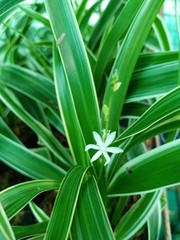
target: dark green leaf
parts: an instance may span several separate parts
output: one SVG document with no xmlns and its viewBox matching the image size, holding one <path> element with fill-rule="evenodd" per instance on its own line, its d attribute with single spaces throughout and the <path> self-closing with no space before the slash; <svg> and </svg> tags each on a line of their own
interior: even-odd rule
<svg viewBox="0 0 180 240">
<path fill-rule="evenodd" d="M 97 239 L 102 240 L 106 239 L 110 240 L 115 238 L 114 237 L 104 206 L 98 189 L 95 181 L 93 177 L 86 182 L 84 184 L 81 190 L 76 210 L 73 224 L 72 229 L 72 235 L 74 239 L 81 240 L 87 239 L 88 240 L 93 239 Z"/>
<path fill-rule="evenodd" d="M 36 180 L 27 182 L 15 185 L 0 192 L 0 200 L 2 204 L 9 219 L 10 219 L 15 215 L 29 203 L 29 201 L 39 194 L 45 191 L 53 190 L 58 188 L 60 184 L 60 182 L 51 180 Z"/>
<path fill-rule="evenodd" d="M 50 219 L 48 225 L 47 230 L 45 236 L 45 240 L 57 239 L 61 239 L 63 240 L 68 238 L 69 233 L 73 217 L 77 202 L 79 193 L 84 176 L 87 170 L 88 169 L 84 169 L 80 166 L 75 166 L 68 172 L 63 181 L 60 187 Z"/>
<path fill-rule="evenodd" d="M 176 140 L 171 142 L 150 151 L 135 158 L 121 167 L 114 176 L 108 187 L 110 195 L 121 195 L 134 194 L 149 191 L 147 192 L 157 189 L 174 185 L 178 185 L 180 181 L 180 177 L 179 173 L 180 169 L 180 163 L 179 159 L 180 153 L 180 140 Z"/>
<path fill-rule="evenodd" d="M 0 135 L 0 158 L 3 162 L 11 167 L 17 171 L 29 177 L 34 178 L 38 178 L 42 179 L 46 178 L 51 179 L 56 179 L 60 181 L 62 180 L 65 174 L 65 171 L 51 162 L 47 160 L 43 157 L 38 155 L 19 144 L 9 139 L 1 134 Z"/>
</svg>

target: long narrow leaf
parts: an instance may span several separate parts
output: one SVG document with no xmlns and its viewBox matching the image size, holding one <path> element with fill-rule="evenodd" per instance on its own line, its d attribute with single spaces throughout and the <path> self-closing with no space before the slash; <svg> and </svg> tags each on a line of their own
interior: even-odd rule
<svg viewBox="0 0 180 240">
<path fill-rule="evenodd" d="M 109 77 L 108 84 L 106 90 L 103 104 L 109 106 L 108 122 L 107 119 L 107 115 L 106 118 L 104 113 L 102 119 L 103 127 L 112 130 L 116 130 L 119 119 L 122 109 L 125 98 L 133 71 L 144 42 L 150 30 L 152 24 L 164 0 L 151 0 L 149 1 L 145 1 L 141 8 L 138 12 L 125 38 L 117 56 Z M 113 88 L 114 81 L 119 82 L 119 88 L 114 93 Z M 128 50 L 131 49 L 131 51 Z"/>
<path fill-rule="evenodd" d="M 86 239 L 90 240 L 91 239 L 106 239 L 110 240 L 114 239 L 114 236 L 107 216 L 101 197 L 95 181 L 93 177 L 86 182 L 82 188 L 78 202 L 76 210 L 73 224 L 72 229 L 72 233 L 73 239 L 81 240 Z"/>
<path fill-rule="evenodd" d="M 132 0 L 127 2 L 122 10 L 119 14 L 115 22 L 107 36 L 103 45 L 98 55 L 97 60 L 96 67 L 95 65 L 94 76 L 97 90 L 99 93 L 102 81 L 102 77 L 107 66 L 110 61 L 112 60 L 115 49 L 116 51 L 118 41 L 122 38 L 123 35 L 127 30 L 131 22 L 139 9 L 141 5 L 144 0 Z M 126 19 L 126 21 L 123 20 Z"/>
<path fill-rule="evenodd" d="M 153 28 L 155 32 L 157 38 L 159 42 L 160 46 L 163 52 L 164 51 L 168 51 L 172 50 L 172 45 L 171 47 L 169 36 L 168 37 L 168 32 L 164 23 L 163 22 L 162 18 L 158 15 L 155 20 L 153 26 Z"/>
<path fill-rule="evenodd" d="M 87 159 L 84 149 L 85 149 L 85 145 L 82 134 L 81 128 L 78 119 L 72 95 L 71 90 L 68 83 L 67 78 L 64 73 L 60 60 L 58 52 L 55 48 L 54 51 L 54 62 L 55 86 L 57 94 L 58 102 L 66 134 L 69 145 L 73 156 L 76 163 L 86 166 L 88 165 L 86 158 Z"/>
<path fill-rule="evenodd" d="M 15 240 L 15 237 L 12 229 L 7 217 L 5 212 L 1 203 L 0 204 L 0 239 L 5 240 Z"/>
<path fill-rule="evenodd" d="M 45 234 L 48 223 L 48 221 L 40 223 L 38 223 L 26 226 L 13 226 L 13 231 L 15 235 L 16 239 L 21 239 L 25 238 L 35 236 L 39 237 L 39 235 L 44 234 Z M 37 238 L 33 238 L 31 239 L 35 239 Z M 29 239 L 31 238 L 27 238 Z"/>
<path fill-rule="evenodd" d="M 6 137 L 20 144 L 22 144 L 22 143 L 18 138 L 12 131 L 1 117 L 0 119 L 0 133 Z"/>
<path fill-rule="evenodd" d="M 1 75 L 0 76 L 0 82 L 9 87 L 24 94 L 29 97 L 51 108 L 52 108 L 52 104 L 57 104 L 57 102 L 54 85 L 52 81 L 45 77 L 28 69 L 20 67 L 13 65 L 1 65 L 0 68 Z"/>
<path fill-rule="evenodd" d="M 34 216 L 39 223 L 41 222 L 45 222 L 49 220 L 49 218 L 43 210 L 39 207 L 32 201 L 30 203 L 29 201 L 29 206 Z"/>
<path fill-rule="evenodd" d="M 114 176 L 112 180 L 109 185 L 109 195 L 122 195 L 133 194 L 150 191 L 164 187 L 172 186 L 174 185 L 178 185 L 180 181 L 180 174 L 179 176 L 180 164 L 179 160 L 180 152 L 180 140 L 176 140 L 167 144 L 166 144 L 139 156 L 135 158 L 121 167 Z"/>
<path fill-rule="evenodd" d="M 161 229 L 162 217 L 161 205 L 160 200 L 157 205 L 151 214 L 148 220 L 148 239 L 151 240 L 158 240 L 160 236 Z"/>
<path fill-rule="evenodd" d="M 0 3 L 0 15 L 4 13 L 10 9 L 17 4 L 23 1 L 24 0 L 11 0 L 5 1 L 7 0 L 1 0 Z"/>
<path fill-rule="evenodd" d="M 50 27 L 50 24 L 47 18 L 44 17 L 38 13 L 29 8 L 25 7 L 25 5 L 24 5 L 20 4 L 22 5 L 17 6 L 22 10 L 29 16 L 33 19 L 36 20 L 41 23 L 48 27 Z"/>
<path fill-rule="evenodd" d="M 167 116 L 176 112 L 178 113 L 180 109 L 179 101 L 180 95 L 180 87 L 177 87 L 156 102 L 143 114 L 139 120 L 138 120 L 122 134 L 119 138 L 120 139 L 129 136 L 129 137 L 133 135 L 137 134 L 144 130 L 148 130 L 151 126 L 156 124 L 157 122 L 162 121 L 163 121 L 163 117 L 166 121 L 166 116 Z"/>
<path fill-rule="evenodd" d="M 70 166 L 71 158 L 64 148 L 58 141 L 51 133 L 47 128 L 31 116 L 22 106 L 13 93 L 4 87 L 5 86 L 0 85 L 0 87 L 1 93 L 0 98 L 13 112 L 30 126 L 39 136 L 41 140 L 49 149 L 51 151 L 55 154 L 59 160 L 61 165 L 66 168 Z"/>
<path fill-rule="evenodd" d="M 101 16 L 93 31 L 93 32 L 90 37 L 88 45 L 89 45 L 90 49 L 94 50 L 107 25 L 114 17 L 115 14 L 118 9 L 124 5 L 122 1 L 110 0 L 105 10 Z"/>
<path fill-rule="evenodd" d="M 56 0 L 49 1 L 45 0 L 45 4 L 50 20 L 56 42 L 57 48 L 58 48 L 65 74 L 69 83 L 72 94 L 74 101 L 77 114 L 84 138 L 86 143 L 92 142 L 93 138 L 92 133 L 94 130 L 98 132 L 100 131 L 100 124 L 99 109 L 97 101 L 97 98 L 91 72 L 81 35 L 77 23 L 76 19 L 74 15 L 70 1 L 63 0 L 60 2 Z"/>
<path fill-rule="evenodd" d="M 6 189 L 6 190 L 1 191 L 0 196 L 0 200 L 2 204 L 9 219 L 10 219 L 15 215 L 24 207 L 29 203 L 29 201 L 39 194 L 45 191 L 53 190 L 58 188 L 60 184 L 58 181 L 48 180 L 33 180 L 35 181 L 31 181 L 18 184 Z"/>
<path fill-rule="evenodd" d="M 78 198 L 79 193 L 84 176 L 87 170 L 88 169 L 84 169 L 80 166 L 76 166 L 70 170 L 64 179 L 60 187 L 50 219 L 48 225 L 47 230 L 45 236 L 45 240 L 57 239 L 61 239 L 63 240 L 68 238 L 71 225 L 74 213 Z"/>
<path fill-rule="evenodd" d="M 157 200 L 158 201 L 161 194 L 161 192 L 157 191 L 158 192 L 146 194 L 145 196 L 141 197 L 141 199 L 136 203 L 134 205 L 121 219 L 117 226 L 116 227 L 114 232 L 116 239 L 128 240 L 136 234 L 146 222 L 149 216 L 152 212 L 157 204 Z"/>
<path fill-rule="evenodd" d="M 65 171 L 56 165 L 35 153 L 22 146 L 22 145 L 15 142 L 0 134 L 0 158 L 3 162 L 11 167 L 17 171 L 31 178 L 43 179 L 45 178 L 52 179 L 56 179 L 60 181 L 62 180 L 65 174 Z"/>
<path fill-rule="evenodd" d="M 142 100 L 161 96 L 167 93 L 177 86 L 178 67 L 178 63 L 177 61 L 173 61 L 173 62 L 161 64 L 157 64 L 153 66 L 145 68 L 141 68 L 141 69 L 134 72 L 128 91 L 126 99 L 126 102 L 130 102 Z"/>
</svg>

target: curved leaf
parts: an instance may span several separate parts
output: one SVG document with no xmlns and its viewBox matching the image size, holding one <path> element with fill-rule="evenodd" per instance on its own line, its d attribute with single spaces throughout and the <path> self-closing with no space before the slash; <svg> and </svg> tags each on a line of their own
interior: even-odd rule
<svg viewBox="0 0 180 240">
<path fill-rule="evenodd" d="M 70 1 L 64 0 L 60 1 L 56 0 L 49 1 L 45 0 L 45 4 L 50 20 L 56 42 L 57 47 L 61 58 L 62 64 L 69 86 L 71 90 L 77 114 L 82 131 L 86 144 L 93 141 L 92 131 L 100 132 L 100 120 L 98 103 L 94 85 L 91 71 L 87 57 L 84 44 L 78 27 L 76 19 L 74 15 Z"/>
<path fill-rule="evenodd" d="M 1 191 L 0 196 L 0 200 L 2 204 L 9 219 L 10 219 L 15 215 L 29 203 L 29 201 L 39 194 L 45 191 L 53 190 L 58 188 L 60 184 L 60 182 L 51 180 L 33 180 L 35 181 L 31 181 L 18 184 L 8 188 L 5 190 Z"/>
<path fill-rule="evenodd" d="M 0 3 L 0 15 L 1 15 L 10 9 L 14 6 L 23 1 L 24 0 L 7 0 L 9 1 L 5 0 L 1 0 Z"/>
<path fill-rule="evenodd" d="M 68 172 L 63 181 L 60 187 L 53 209 L 48 225 L 44 240 L 58 239 L 62 239 L 63 240 L 68 238 L 69 233 L 73 217 L 77 202 L 82 182 L 87 169 L 84 169 L 80 166 L 75 166 Z"/>
<path fill-rule="evenodd" d="M 37 12 L 36 12 L 29 8 L 24 5 L 20 4 L 22 5 L 17 6 L 22 10 L 30 17 L 35 20 L 36 20 L 41 23 L 48 27 L 50 27 L 50 25 L 49 20 L 41 15 Z"/>
<path fill-rule="evenodd" d="M 3 162 L 11 167 L 17 171 L 29 177 L 34 178 L 38 178 L 42 179 L 46 178 L 51 179 L 56 179 L 60 181 L 62 180 L 65 174 L 65 171 L 56 165 L 51 162 L 47 160 L 43 157 L 31 151 L 19 144 L 15 142 L 0 134 L 0 158 Z"/>
<path fill-rule="evenodd" d="M 47 128 L 34 118 L 24 109 L 18 100 L 13 93 L 4 87 L 5 86 L 0 85 L 1 95 L 0 94 L 0 99 L 23 121 L 33 129 L 36 134 L 38 134 L 41 140 L 48 148 L 58 159 L 61 165 L 67 169 L 70 165 L 71 161 L 72 161 L 70 156 L 63 146 L 60 143 L 52 134 Z"/>
<path fill-rule="evenodd" d="M 160 122 L 160 123 L 163 122 L 163 118 L 166 121 L 168 115 L 170 115 L 177 112 L 177 121 L 180 117 L 179 113 L 180 107 L 179 103 L 180 93 L 180 87 L 177 87 L 167 94 L 161 98 L 150 107 L 138 120 L 125 131 L 119 136 L 116 143 L 118 143 L 121 139 L 133 136 L 143 131 L 147 130 L 152 126 Z"/>
<path fill-rule="evenodd" d="M 118 2 L 115 0 L 110 0 L 105 10 L 101 16 L 99 20 L 95 26 L 95 27 L 92 34 L 91 35 L 88 45 L 89 45 L 90 49 L 94 50 L 99 40 L 103 33 L 103 32 L 108 24 L 114 16 L 116 12 L 119 8 L 123 7 L 124 5 L 123 1 L 118 1 Z"/>
<path fill-rule="evenodd" d="M 178 185 L 180 181 L 180 174 L 179 176 L 180 164 L 179 160 L 180 152 L 180 139 L 166 144 L 150 151 L 135 158 L 121 167 L 114 176 L 108 187 L 108 191 L 110 195 L 124 195 L 135 194 L 143 192 L 147 192 L 151 191 L 165 187 L 176 185 Z"/>
<path fill-rule="evenodd" d="M 126 99 L 126 102 L 140 101 L 141 100 L 148 99 L 161 96 L 162 95 L 167 93 L 177 87 L 178 67 L 178 62 L 176 61 L 164 63 L 160 63 L 146 68 L 142 68 L 134 72 L 128 91 Z"/>
<path fill-rule="evenodd" d="M 99 92 L 101 88 L 103 74 L 109 62 L 112 60 L 115 49 L 116 51 L 118 41 L 120 40 L 127 30 L 130 24 L 135 16 L 141 5 L 144 0 L 130 0 L 132 1 L 128 1 L 120 12 L 116 20 L 106 38 L 99 53 L 97 58 L 97 62 L 94 71 L 94 75 L 97 92 Z M 111 0 L 110 3 L 112 2 Z"/>
<path fill-rule="evenodd" d="M 45 222 L 39 223 L 38 223 L 26 226 L 13 226 L 13 231 L 15 235 L 16 239 L 21 239 L 26 238 L 27 240 L 27 237 L 33 236 L 37 236 L 37 240 L 38 239 L 39 240 L 39 236 L 41 240 L 41 237 L 38 235 L 45 234 L 48 223 L 48 221 Z M 36 239 L 36 238 L 32 238 L 32 239 Z M 30 239 L 29 237 L 28 239 Z"/>
<path fill-rule="evenodd" d="M 159 43 L 162 50 L 163 51 L 168 51 L 172 50 L 172 46 L 171 46 L 168 34 L 168 32 L 164 23 L 163 24 L 163 19 L 158 15 L 155 20 L 153 25 L 152 26 Z"/>
<path fill-rule="evenodd" d="M 108 121 L 104 114 L 102 116 L 102 120 L 103 128 L 112 130 L 110 131 L 116 130 L 123 106 L 126 95 L 133 71 L 135 66 L 140 52 L 143 46 L 144 42 L 147 37 L 153 22 L 164 0 L 152 0 L 148 1 L 144 1 L 133 22 L 121 46 L 110 74 L 104 98 L 103 105 L 111 106 L 109 110 L 109 114 Z M 115 80 L 121 84 L 118 90 L 114 92 L 113 89 L 113 84 Z M 131 49 L 131 51 L 128 50 Z"/>
<path fill-rule="evenodd" d="M 73 239 L 81 240 L 86 239 L 106 239 L 111 240 L 115 239 L 107 216 L 99 191 L 95 181 L 94 178 L 90 178 L 89 180 L 85 182 L 81 190 L 76 210 L 72 227 L 72 233 Z"/>
<path fill-rule="evenodd" d="M 1 203 L 0 204 L 0 239 L 5 240 L 15 240 L 15 237 L 12 229 L 7 217 L 5 212 Z"/>
<path fill-rule="evenodd" d="M 5 64 L 7 65 L 0 65 L 0 82 L 9 87 L 24 94 L 29 97 L 51 108 L 52 108 L 52 104 L 57 104 L 57 101 L 55 92 L 55 88 L 53 82 L 48 79 L 40 74 L 25 68 L 20 67 L 15 65 L 9 65 Z"/>
<path fill-rule="evenodd" d="M 159 200 L 161 193 L 158 191 L 154 193 L 145 194 L 147 195 L 141 197 L 141 199 L 136 202 L 130 210 L 126 212 L 124 216 L 121 219 L 115 229 L 114 232 L 116 239 L 120 239 L 125 240 L 131 239 L 143 226 L 144 225 L 157 204 L 158 199 Z"/>
</svg>

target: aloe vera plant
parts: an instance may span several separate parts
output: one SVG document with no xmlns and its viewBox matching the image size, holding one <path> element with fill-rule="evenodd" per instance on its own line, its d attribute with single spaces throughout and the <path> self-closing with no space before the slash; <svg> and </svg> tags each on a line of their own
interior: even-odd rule
<svg viewBox="0 0 180 240">
<path fill-rule="evenodd" d="M 38 1 L 26 6 L 22 0 L 1 0 L 0 5 L 1 32 L 0 73 L 0 161 L 30 179 L 0 191 L 0 239 L 99 239 L 116 239 L 123 240 L 145 235 L 145 239 L 156 240 L 161 236 L 167 239 L 167 232 L 162 230 L 163 188 L 179 185 L 180 179 L 180 142 L 178 138 L 180 121 L 179 53 L 171 50 L 171 45 L 161 17 L 158 13 L 163 5 L 164 0 L 110 0 L 104 9 L 102 1 L 88 1 L 50 0 Z M 27 147 L 11 128 L 11 118 L 22 122 L 38 137 L 34 148 Z M 43 210 L 32 201 L 39 194 L 51 190 L 56 190 L 56 197 L 51 214 L 47 216 Z M 30 226 L 11 225 L 10 220 L 15 216 L 28 204 L 36 219 Z M 155 141 L 153 148 L 148 148 L 147 141 Z M 98 15 L 98 20 L 91 24 L 93 14 Z"/>
</svg>

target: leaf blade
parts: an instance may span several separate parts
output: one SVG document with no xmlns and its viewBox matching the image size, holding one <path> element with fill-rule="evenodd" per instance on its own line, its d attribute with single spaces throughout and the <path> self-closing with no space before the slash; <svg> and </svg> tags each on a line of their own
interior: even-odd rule
<svg viewBox="0 0 180 240">
<path fill-rule="evenodd" d="M 179 174 L 180 165 L 179 161 L 180 147 L 180 140 L 175 140 L 171 142 L 150 151 L 135 158 L 131 161 L 123 165 L 115 175 L 109 185 L 108 189 L 110 195 L 118 195 L 135 194 L 145 192 L 150 192 L 163 187 L 171 186 L 179 184 L 180 179 Z M 119 190 L 117 186 L 121 183 L 121 187 Z M 133 171 L 129 174 L 129 169 Z M 162 176 L 166 176 L 166 178 L 162 178 Z M 148 170 L 151 169 L 151 171 Z"/>
<path fill-rule="evenodd" d="M 45 240 L 56 239 L 66 239 L 68 238 L 69 232 L 77 201 L 81 185 L 85 174 L 87 170 L 88 169 L 84 169 L 80 166 L 74 166 L 68 173 L 64 179 L 60 187 L 50 219 L 48 225 L 47 230 L 45 236 Z M 59 224 L 59 218 L 61 218 L 61 222 Z"/>
<path fill-rule="evenodd" d="M 81 34 L 76 21 L 70 2 L 63 0 L 60 2 L 57 0 L 50 1 L 45 0 L 45 5 L 50 18 L 50 20 L 56 42 L 62 62 L 65 74 L 66 74 L 71 90 L 75 105 L 78 117 L 86 144 L 93 141 L 92 131 L 100 132 L 100 124 L 99 109 L 94 85 L 91 71 L 87 57 Z M 89 131 L 86 131 L 88 127 Z M 60 23 L 60 25 L 56 23 Z"/>
<path fill-rule="evenodd" d="M 81 191 L 80 198 L 79 198 L 74 221 L 72 228 L 72 233 L 76 240 L 77 239 L 110 239 L 114 239 L 114 236 L 103 204 L 98 188 L 94 179 L 95 178 L 90 178 L 84 185 Z"/>
<path fill-rule="evenodd" d="M 58 181 L 48 180 L 36 180 L 27 182 L 17 184 L 4 190 L 0 192 L 0 198 L 2 205 L 4 208 L 9 219 L 10 219 L 20 211 L 23 207 L 27 205 L 29 201 L 39 194 L 45 191 L 53 190 L 58 188 L 60 183 Z"/>
</svg>

